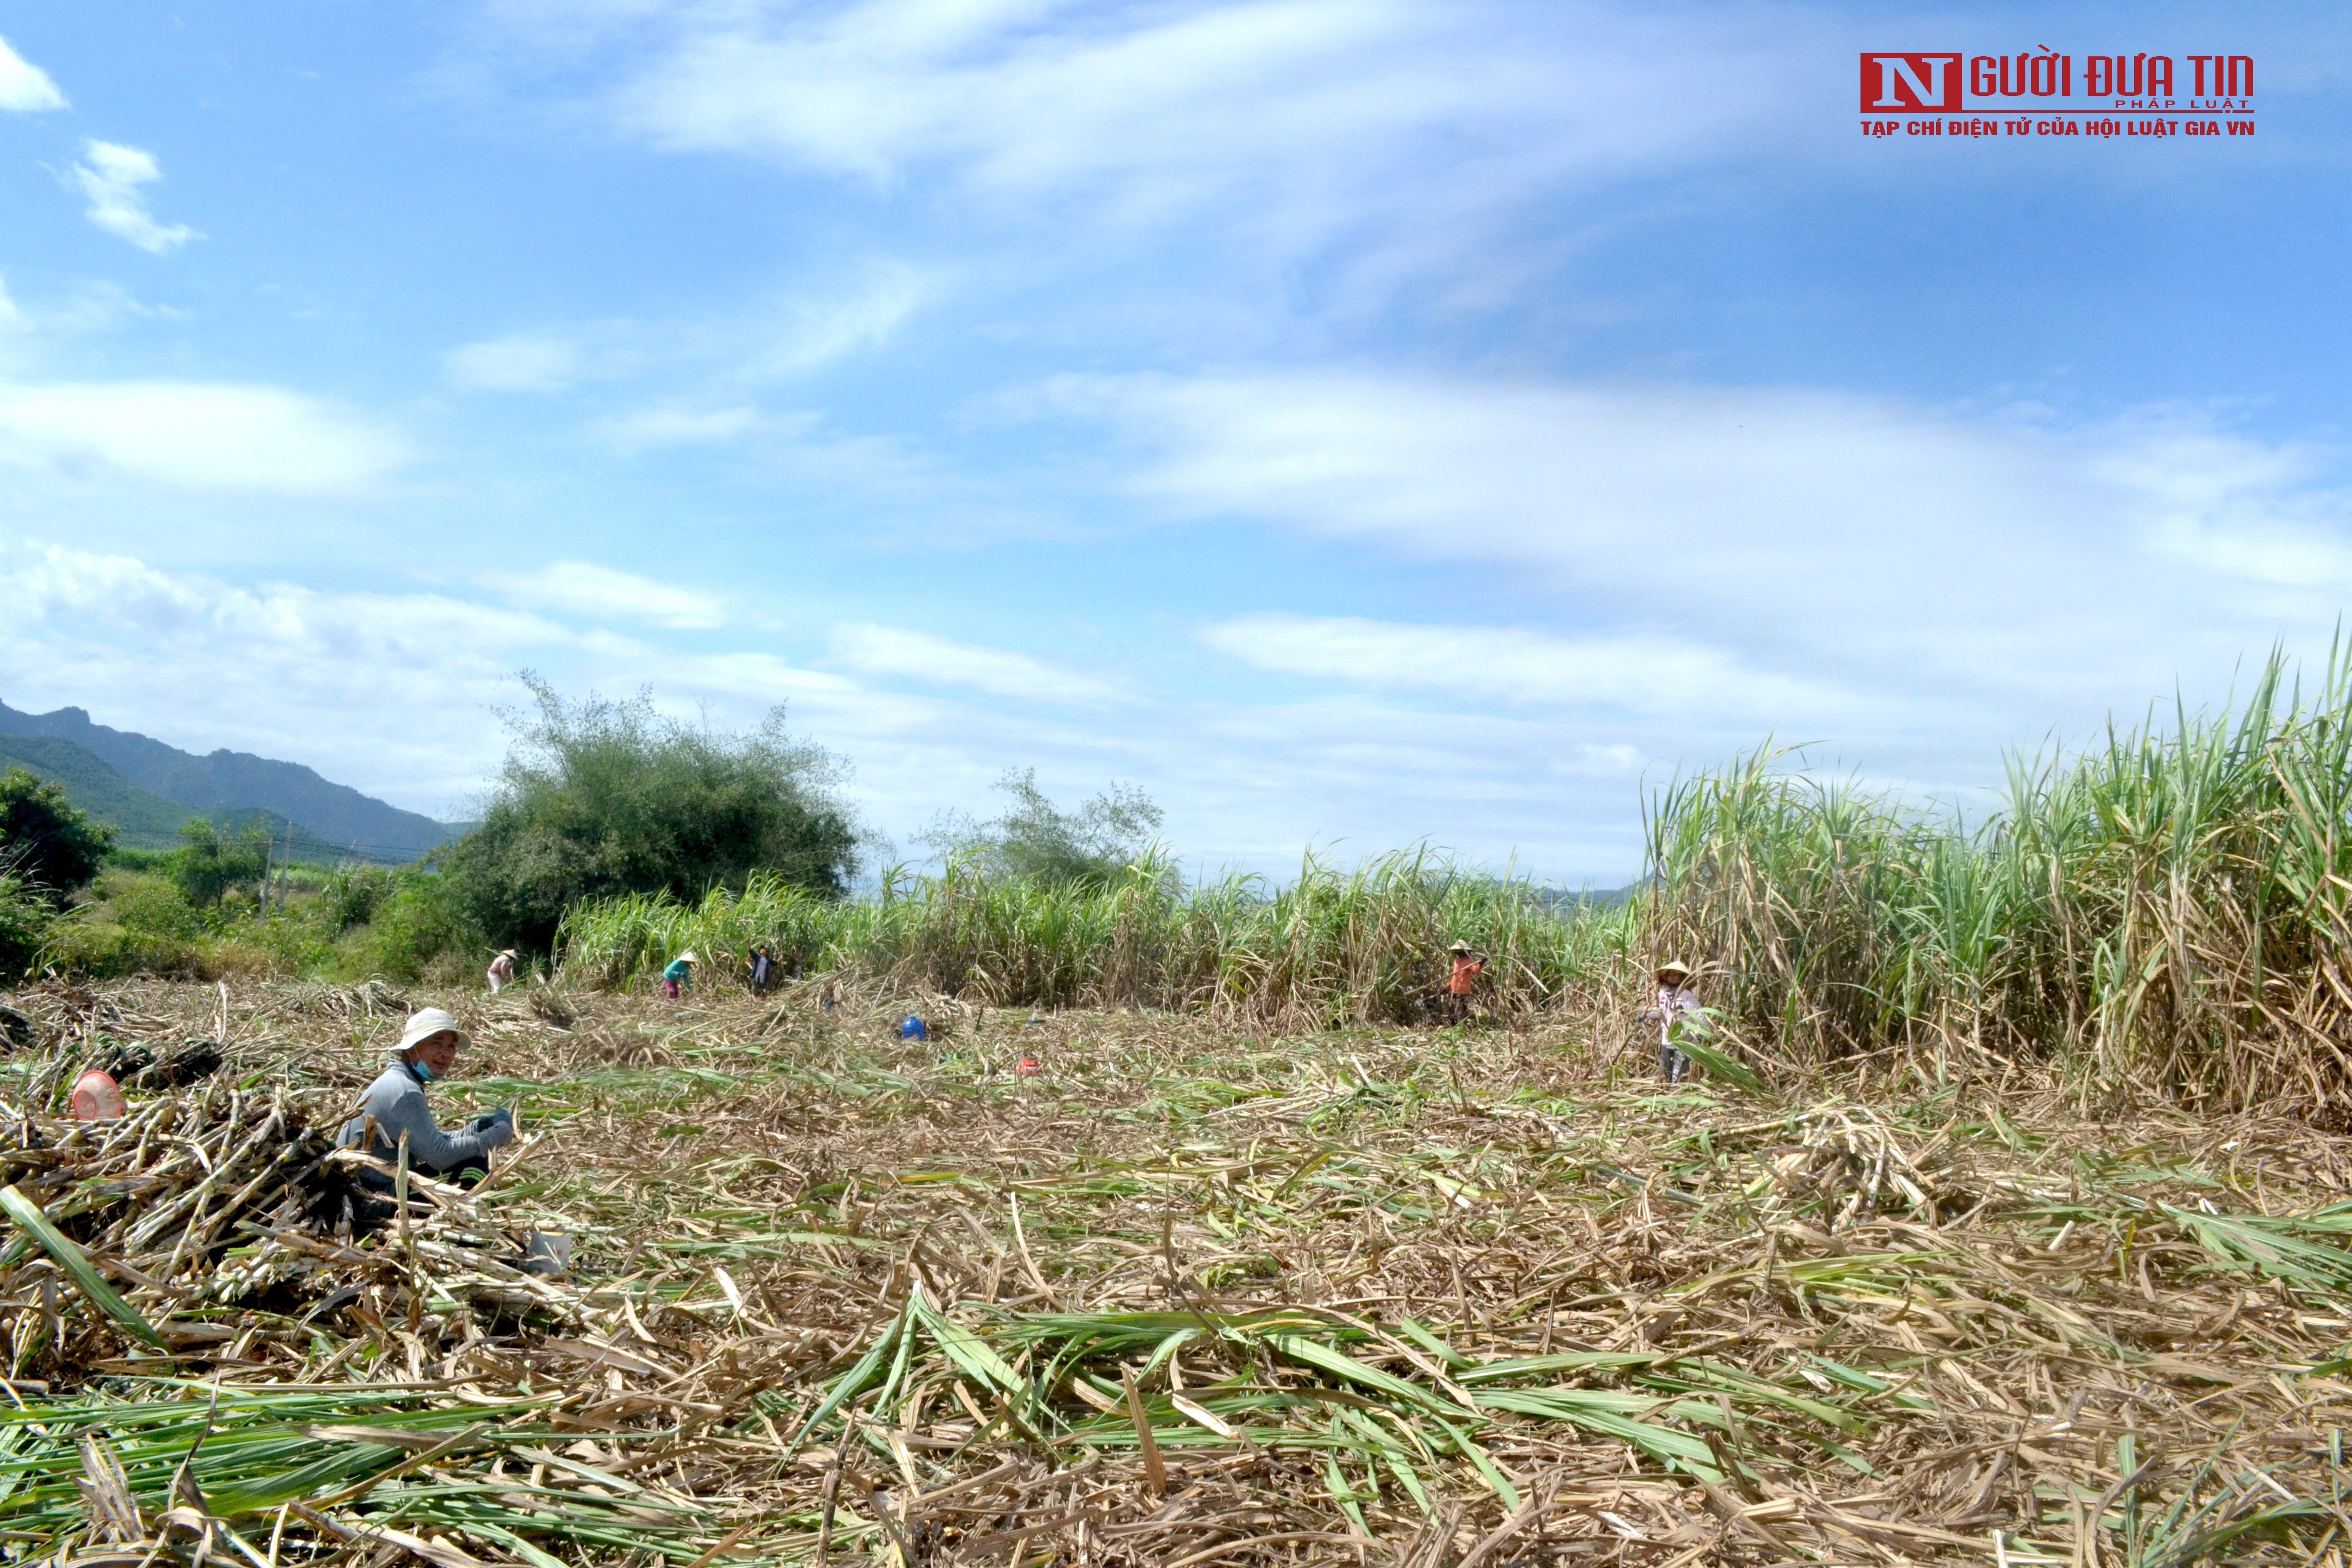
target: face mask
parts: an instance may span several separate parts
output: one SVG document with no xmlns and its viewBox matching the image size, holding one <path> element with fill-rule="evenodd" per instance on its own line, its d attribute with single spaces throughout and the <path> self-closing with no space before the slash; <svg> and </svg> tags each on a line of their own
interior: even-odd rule
<svg viewBox="0 0 2352 1568">
<path fill-rule="evenodd" d="M 426 1063 L 420 1059 L 411 1063 L 412 1069 L 421 1080 L 431 1081 L 436 1075 Z"/>
</svg>

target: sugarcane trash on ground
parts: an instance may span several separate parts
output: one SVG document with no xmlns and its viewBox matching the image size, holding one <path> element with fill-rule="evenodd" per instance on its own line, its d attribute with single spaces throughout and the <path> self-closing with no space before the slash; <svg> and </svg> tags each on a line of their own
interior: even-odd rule
<svg viewBox="0 0 2352 1568">
<path fill-rule="evenodd" d="M 2172 1564 L 2321 1561 L 2344 1534 L 2339 1428 L 2352 1411 L 2342 1347 L 2352 1315 L 2352 1144 L 2292 1121 L 2080 1109 L 2032 1077 L 1659 1081 L 1617 1062 L 1634 1006 L 1465 1039 L 1371 1029 L 1267 1037 L 1171 1015 L 1014 1013 L 838 984 L 678 1000 L 529 991 L 397 999 L 314 986 L 37 988 L 8 998 L 35 1038 L 0 1060 L 1 1291 L 9 1359 L 0 1419 L 0 1557 L 85 1564 L 613 1562 L 1179 1564 L 1899 1562 Z M 517 1101 L 526 1131 L 470 1191 L 411 1171 L 391 1223 L 363 1237 L 348 1221 L 370 1157 L 334 1142 L 410 1013 L 442 1000 L 472 1042 L 467 1073 L 436 1089 L 456 1115 Z M 155 1048 L 201 1036 L 220 1045 L 220 1069 L 180 1089 L 129 1088 L 122 1120 L 77 1123 L 64 1100 L 100 1041 Z M 952 1026 L 955 1049 L 898 1032 L 908 1015 Z M 1050 1076 L 1002 1070 L 1024 1054 L 1052 1060 Z"/>
</svg>

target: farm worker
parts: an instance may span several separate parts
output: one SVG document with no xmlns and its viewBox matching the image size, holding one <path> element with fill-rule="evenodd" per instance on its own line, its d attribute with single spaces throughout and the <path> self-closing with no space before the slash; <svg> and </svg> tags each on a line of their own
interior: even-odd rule
<svg viewBox="0 0 2352 1568">
<path fill-rule="evenodd" d="M 1677 1029 L 1685 1017 L 1701 1013 L 1701 1004 L 1695 987 L 1695 975 L 1689 966 L 1676 960 L 1662 965 L 1654 971 L 1657 1005 L 1638 1014 L 1640 1021 L 1657 1023 L 1661 1028 L 1659 1060 L 1662 1077 L 1671 1084 L 1689 1078 L 1691 1059 L 1676 1047 Z"/>
<path fill-rule="evenodd" d="M 765 995 L 772 985 L 777 965 L 770 945 L 763 941 L 753 947 L 749 957 L 750 987 L 754 995 Z"/>
<path fill-rule="evenodd" d="M 387 1163 L 397 1163 L 403 1134 L 406 1137 L 409 1169 L 418 1173 L 470 1186 L 487 1173 L 488 1152 L 512 1142 L 516 1134 L 511 1110 L 503 1108 L 476 1120 L 469 1127 L 451 1133 L 436 1123 L 427 1102 L 425 1085 L 453 1074 L 460 1047 L 469 1041 L 447 1011 L 427 1007 L 409 1016 L 394 1061 L 364 1093 L 360 1114 L 339 1130 L 338 1146 L 358 1148 L 374 1131 L 363 1152 Z M 362 1170 L 360 1181 L 375 1191 L 390 1191 L 390 1179 L 373 1170 Z"/>
<path fill-rule="evenodd" d="M 1449 1024 L 1461 1025 L 1470 1014 L 1470 1001 L 1476 979 L 1486 967 L 1486 958 L 1475 953 L 1467 941 L 1455 940 L 1449 949 L 1452 958 L 1451 973 L 1445 985 L 1447 1016 Z"/>
<path fill-rule="evenodd" d="M 88 1122 L 118 1121 L 127 1116 L 127 1104 L 117 1080 L 103 1069 L 92 1068 L 81 1074 L 75 1082 L 70 1096 L 71 1113 L 77 1121 Z"/>
<path fill-rule="evenodd" d="M 662 982 L 666 994 L 672 999 L 679 998 L 682 991 L 690 985 L 692 966 L 699 961 L 698 956 L 691 949 L 671 962 L 663 972 Z"/>
<path fill-rule="evenodd" d="M 500 951 L 488 968 L 488 984 L 491 994 L 497 995 L 513 978 L 516 952 L 512 949 Z"/>
</svg>

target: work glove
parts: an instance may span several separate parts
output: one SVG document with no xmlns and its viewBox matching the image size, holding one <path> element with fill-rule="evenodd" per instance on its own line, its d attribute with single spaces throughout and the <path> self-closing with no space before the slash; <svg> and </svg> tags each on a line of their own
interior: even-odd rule
<svg viewBox="0 0 2352 1568">
<path fill-rule="evenodd" d="M 501 1147 L 514 1141 L 516 1135 L 511 1110 L 501 1108 L 475 1120 L 473 1130 L 481 1135 L 485 1148 Z"/>
</svg>

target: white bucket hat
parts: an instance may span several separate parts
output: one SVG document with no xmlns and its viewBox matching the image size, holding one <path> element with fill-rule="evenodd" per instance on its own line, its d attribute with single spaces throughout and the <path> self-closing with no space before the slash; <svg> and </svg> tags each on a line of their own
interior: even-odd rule
<svg viewBox="0 0 2352 1568">
<path fill-rule="evenodd" d="M 404 1052 L 433 1036 L 445 1032 L 454 1034 L 461 1046 L 470 1045 L 470 1039 L 449 1012 L 437 1008 L 424 1008 L 411 1015 L 407 1021 L 397 1049 Z"/>
</svg>

